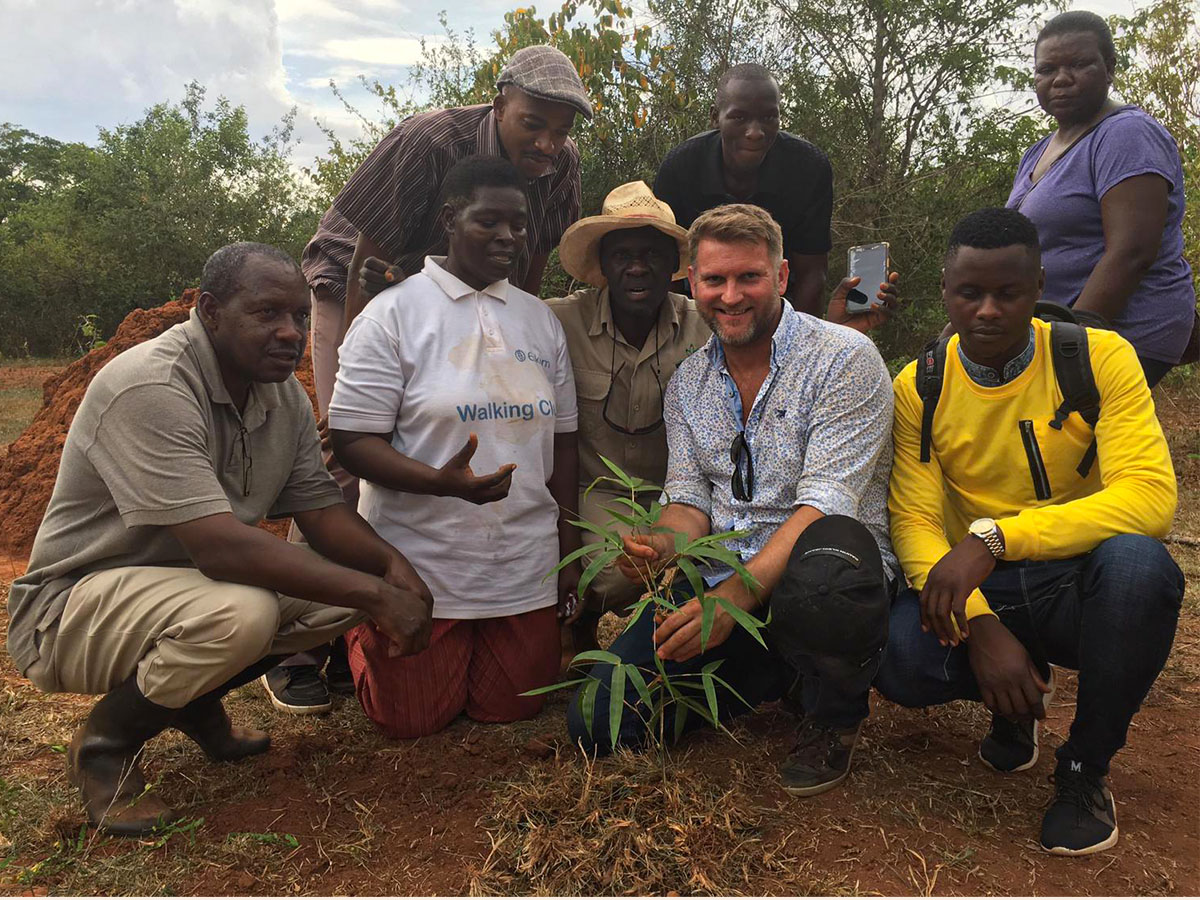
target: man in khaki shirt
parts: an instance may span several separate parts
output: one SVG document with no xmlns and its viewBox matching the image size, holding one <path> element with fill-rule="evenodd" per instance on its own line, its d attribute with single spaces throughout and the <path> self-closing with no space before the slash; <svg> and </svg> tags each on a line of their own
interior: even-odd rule
<svg viewBox="0 0 1200 900">
<path fill-rule="evenodd" d="M 287 655 L 327 641 L 368 616 L 392 641 L 396 653 L 417 653 L 429 643 L 431 596 L 411 565 L 347 506 L 322 461 L 311 404 L 292 374 L 306 343 L 311 302 L 297 264 L 281 251 L 261 244 L 233 244 L 214 253 L 202 272 L 200 296 L 189 320 L 113 359 L 91 382 L 70 426 L 53 495 L 34 544 L 27 573 L 14 583 L 9 595 L 8 651 L 18 669 L 43 691 L 103 694 L 67 748 L 67 774 L 81 792 L 90 824 L 116 834 L 139 835 L 159 829 L 178 815 L 148 789 L 137 764 L 145 742 L 171 726 L 195 740 L 211 759 L 226 761 L 264 752 L 270 741 L 262 731 L 233 727 L 220 698 Z M 293 516 L 315 553 L 253 527 L 263 518 Z"/>
<path fill-rule="evenodd" d="M 687 272 L 686 231 L 675 223 L 674 213 L 640 181 L 619 186 L 606 197 L 600 215 L 579 220 L 566 231 L 559 247 L 562 266 L 573 277 L 592 286 L 565 297 L 546 301 L 563 326 L 574 371 L 579 413 L 580 515 L 586 520 L 602 525 L 613 524 L 607 508 L 620 509 L 611 502 L 620 495 L 612 485 L 600 484 L 585 497 L 584 493 L 597 477 L 612 475 L 599 457 L 604 456 L 630 475 L 661 486 L 666 473 L 667 445 L 663 419 L 663 392 L 680 362 L 706 342 L 711 333 L 689 298 L 669 291 L 670 283 Z M 575 652 L 595 647 L 597 621 L 606 610 L 621 611 L 637 600 L 640 589 L 611 567 L 601 572 L 587 589 L 581 616 L 568 638 Z M 599 540 L 595 534 L 584 531 L 584 542 Z"/>
</svg>

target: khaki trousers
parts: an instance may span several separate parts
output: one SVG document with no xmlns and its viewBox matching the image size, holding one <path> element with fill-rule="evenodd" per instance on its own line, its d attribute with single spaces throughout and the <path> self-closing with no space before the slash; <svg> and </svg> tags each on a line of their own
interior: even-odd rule
<svg viewBox="0 0 1200 900">
<path fill-rule="evenodd" d="M 138 687 L 149 700 L 167 708 L 180 708 L 266 656 L 291 654 L 330 641 L 367 617 L 362 612 L 283 596 L 267 589 L 211 580 L 194 568 L 150 567 L 120 567 L 87 575 L 73 587 L 58 626 L 42 636 L 41 657 L 26 673 L 42 691 L 105 694 L 136 673 Z"/>
</svg>

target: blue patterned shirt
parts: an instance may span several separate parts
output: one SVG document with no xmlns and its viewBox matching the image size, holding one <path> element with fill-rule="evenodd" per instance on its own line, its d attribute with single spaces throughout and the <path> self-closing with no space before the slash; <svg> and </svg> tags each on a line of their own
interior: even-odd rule
<svg viewBox="0 0 1200 900">
<path fill-rule="evenodd" d="M 887 498 L 892 452 L 893 389 L 887 369 L 871 340 L 857 331 L 797 312 L 782 302 L 783 313 L 772 340 L 770 368 L 744 427 L 754 467 L 754 489 L 751 501 L 738 501 L 731 492 L 731 444 L 741 427 L 742 407 L 739 392 L 727 369 L 722 346 L 714 335 L 700 351 L 682 362 L 666 389 L 664 415 L 670 454 L 663 501 L 691 505 L 709 516 L 713 533 L 738 529 L 748 533 L 725 544 L 745 561 L 758 554 L 780 525 L 804 504 L 830 515 L 841 514 L 859 519 L 874 536 L 887 567 L 894 573 L 900 571 L 889 540 Z M 714 585 L 729 574 L 728 568 L 709 570 L 705 580 Z"/>
<path fill-rule="evenodd" d="M 977 363 L 968 358 L 962 348 L 961 342 L 958 346 L 959 359 L 968 375 L 976 384 L 986 387 L 998 387 L 1015 380 L 1030 364 L 1033 360 L 1036 348 L 1035 331 L 1031 324 L 1029 334 L 1029 341 L 1024 351 L 1005 365 L 1002 372 L 994 368 Z"/>
</svg>

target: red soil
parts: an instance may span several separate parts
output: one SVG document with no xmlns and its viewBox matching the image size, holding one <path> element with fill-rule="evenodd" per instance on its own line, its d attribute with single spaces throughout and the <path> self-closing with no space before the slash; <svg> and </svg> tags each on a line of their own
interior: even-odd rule
<svg viewBox="0 0 1200 900">
<path fill-rule="evenodd" d="M 61 372 L 47 379 L 43 387 L 43 404 L 30 425 L 9 447 L 7 455 L 0 462 L 0 550 L 16 556 L 28 554 L 50 498 L 56 478 L 63 445 L 73 417 L 91 380 L 102 367 L 121 352 L 159 335 L 187 318 L 199 292 L 191 288 L 179 298 L 152 309 L 136 309 L 126 317 L 111 340 L 77 360 Z M 310 356 L 306 353 L 295 373 L 310 395 L 314 397 Z M 269 531 L 284 535 L 287 523 L 270 523 Z"/>
</svg>

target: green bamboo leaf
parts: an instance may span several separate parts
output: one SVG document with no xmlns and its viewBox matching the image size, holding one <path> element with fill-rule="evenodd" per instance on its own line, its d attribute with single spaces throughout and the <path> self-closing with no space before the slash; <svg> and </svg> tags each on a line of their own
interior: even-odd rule
<svg viewBox="0 0 1200 900">
<path fill-rule="evenodd" d="M 621 721 L 624 709 L 626 666 L 622 664 L 613 667 L 610 682 L 609 725 L 610 737 L 610 746 L 616 748 Z"/>
<path fill-rule="evenodd" d="M 596 695 L 600 684 L 599 680 L 591 678 L 580 694 L 580 710 L 590 739 L 592 736 L 592 730 Z"/>
<path fill-rule="evenodd" d="M 555 566 L 542 580 L 543 583 L 576 560 L 581 558 L 601 551 L 604 545 L 598 543 L 581 547 L 565 556 Z"/>
<path fill-rule="evenodd" d="M 648 512 L 648 516 L 652 522 L 657 522 L 661 516 L 662 510 L 663 509 L 662 504 L 657 500 L 653 500 L 650 505 Z"/>
<path fill-rule="evenodd" d="M 683 705 L 690 711 L 696 712 L 705 722 L 715 727 L 719 727 L 719 720 L 710 717 L 708 709 L 703 705 L 689 698 L 682 698 Z"/>
<path fill-rule="evenodd" d="M 706 671 L 702 676 L 703 689 L 713 721 L 714 723 L 719 719 L 715 687 L 713 681 L 713 675 Z"/>
<path fill-rule="evenodd" d="M 574 666 L 578 663 L 583 662 L 603 663 L 610 665 L 619 665 L 623 662 L 617 655 L 605 650 L 596 649 L 592 650 L 583 651 L 575 655 L 570 665 Z"/>
<path fill-rule="evenodd" d="M 642 518 L 648 518 L 649 514 L 646 508 L 632 499 L 627 497 L 615 497 L 611 502 L 620 504 L 626 507 L 633 513 Z M 606 510 L 611 511 L 607 506 Z"/>
<path fill-rule="evenodd" d="M 749 709 L 753 709 L 754 708 L 749 702 L 745 700 L 735 688 L 719 676 L 713 674 L 712 677 L 715 681 L 723 686 Z"/>
<path fill-rule="evenodd" d="M 621 484 L 627 488 L 636 488 L 638 481 L 627 474 L 617 465 L 604 456 L 598 455 L 601 461 L 613 474 Z"/>
<path fill-rule="evenodd" d="M 649 709 L 653 709 L 653 700 L 645 679 L 638 667 L 630 664 L 627 669 L 627 676 L 629 680 L 634 686 L 643 704 Z"/>
<path fill-rule="evenodd" d="M 678 741 L 684 732 L 688 710 L 684 702 L 682 697 L 676 697 L 675 702 L 674 729 L 674 740 Z"/>
<path fill-rule="evenodd" d="M 621 523 L 631 528 L 637 528 L 643 526 L 643 520 L 636 517 L 617 512 L 608 508 L 606 511 L 610 519 Z"/>
<path fill-rule="evenodd" d="M 702 611 L 701 626 L 701 651 L 704 652 L 707 648 L 710 637 L 715 615 L 716 604 L 715 597 L 708 595 L 702 595 L 699 599 Z"/>
<path fill-rule="evenodd" d="M 588 678 L 584 677 L 530 690 L 521 693 L 520 696 L 535 696 L 545 694 L 575 686 L 587 680 Z"/>
<path fill-rule="evenodd" d="M 716 595 L 718 603 L 745 629 L 766 649 L 765 641 L 759 632 L 764 624 L 752 615 L 720 595 Z"/>
<path fill-rule="evenodd" d="M 704 593 L 705 589 L 704 582 L 698 570 L 692 561 L 684 557 L 679 557 L 675 562 L 680 570 L 686 577 L 695 597 L 701 597 Z"/>
<path fill-rule="evenodd" d="M 577 594 L 582 597 L 590 584 L 599 573 L 603 569 L 624 552 L 617 548 L 610 548 L 594 558 L 583 571 L 577 586 Z"/>
<path fill-rule="evenodd" d="M 599 536 L 608 544 L 622 545 L 620 534 L 611 529 L 607 529 L 584 520 L 569 520 L 569 523 Z"/>
</svg>

